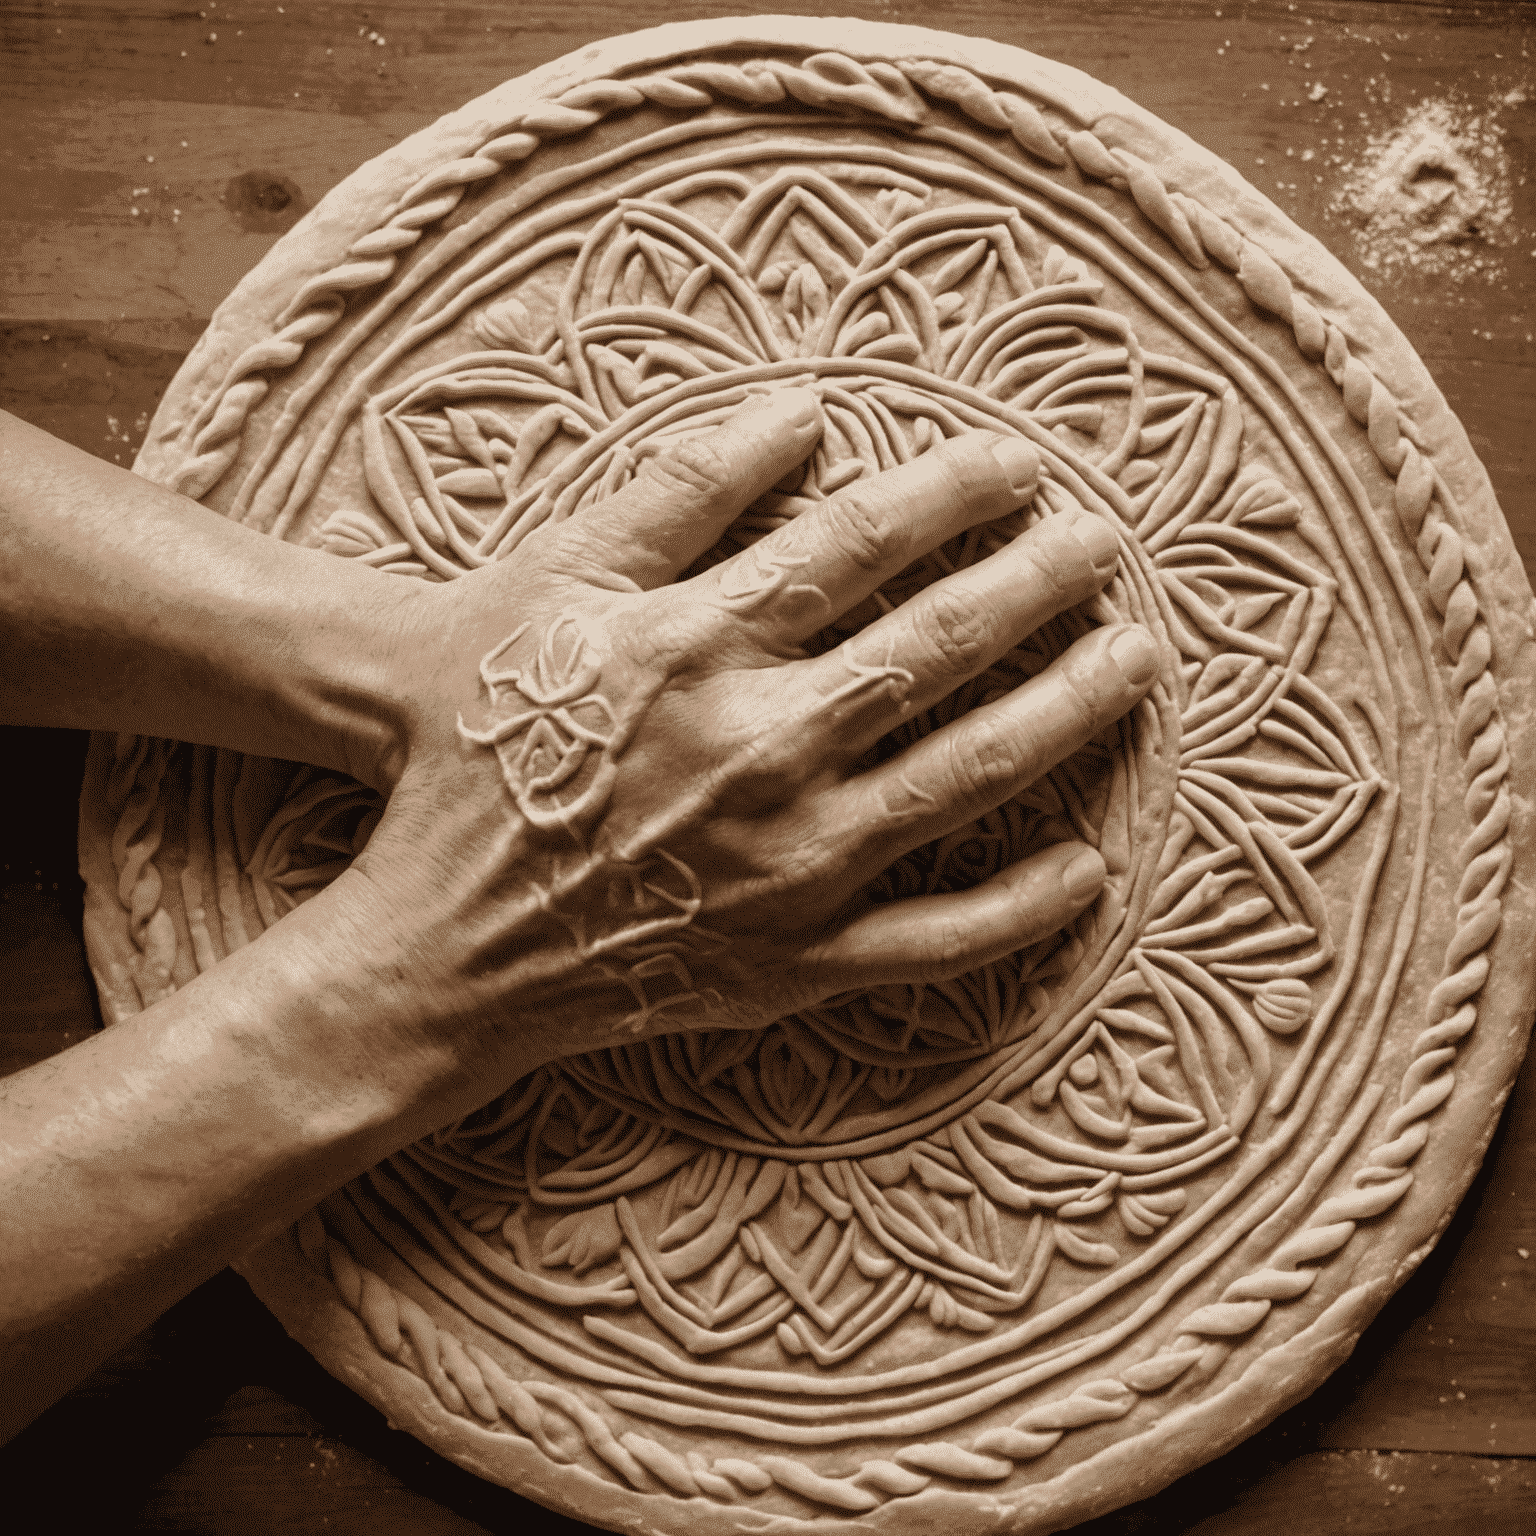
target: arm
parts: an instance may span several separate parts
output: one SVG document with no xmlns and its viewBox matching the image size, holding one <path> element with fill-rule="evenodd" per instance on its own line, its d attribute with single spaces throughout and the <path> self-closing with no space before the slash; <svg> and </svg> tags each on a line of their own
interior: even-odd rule
<svg viewBox="0 0 1536 1536">
<path fill-rule="evenodd" d="M 369 569 L 270 539 L 0 412 L 0 597 L 6 665 L 0 672 L 0 717 L 10 724 L 122 731 L 214 745 L 339 769 L 372 781 L 397 723 L 387 715 L 389 662 L 377 641 L 393 631 L 392 613 L 409 589 Z"/>
<path fill-rule="evenodd" d="M 361 945 L 345 938 L 337 914 L 312 905 L 295 912 L 278 942 L 258 941 L 158 1005 L 0 1083 L 0 1428 L 1 1444 L 175 1301 L 238 1255 L 274 1234 L 336 1186 L 430 1127 L 432 1099 L 452 1074 L 431 1052 L 382 1051 L 368 1033 L 388 1008 Z"/>
<path fill-rule="evenodd" d="M 147 670 L 173 655 L 164 698 L 147 682 L 139 716 L 91 692 L 70 721 L 201 734 L 204 716 L 250 679 L 262 712 L 234 710 L 251 748 L 316 761 L 348 757 L 348 724 L 328 702 L 353 690 L 366 757 L 381 737 L 395 742 L 388 811 L 354 865 L 297 912 L 162 1004 L 0 1085 L 0 1164 L 7 1240 L 0 1244 L 0 1433 L 10 1432 L 193 1285 L 387 1153 L 479 1106 L 549 1059 L 686 1028 L 759 1027 L 842 991 L 953 976 L 1059 930 L 1098 895 L 1105 867 L 1095 850 L 1065 841 L 967 891 L 875 905 L 864 888 L 889 863 L 1006 801 L 1133 705 L 1152 683 L 1157 651 L 1134 625 L 1090 632 L 1042 674 L 870 768 L 869 748 L 993 663 L 1051 616 L 1092 596 L 1115 569 L 1118 536 L 1092 519 L 1047 518 L 982 562 L 935 585 L 818 656 L 805 643 L 928 550 L 1031 500 L 1039 461 L 1025 444 L 972 435 L 837 495 L 723 563 L 678 581 L 745 507 L 811 451 L 821 424 L 807 392 L 791 392 L 665 454 L 611 500 L 527 538 L 516 559 L 444 585 L 395 581 L 400 597 L 376 603 L 375 584 L 335 587 L 343 562 L 294 550 L 269 567 L 239 529 L 226 548 L 248 580 L 227 595 L 252 610 L 257 639 L 222 629 L 224 534 L 190 520 L 199 557 L 179 574 L 208 606 L 218 665 L 136 616 L 139 599 L 71 595 L 92 570 L 87 537 L 28 622 L 62 609 L 79 665 L 111 665 L 120 634 Z M 154 568 L 129 564 L 152 604 L 178 600 Z M 298 561 L 325 573 L 323 602 Z M 330 623 L 331 607 L 355 600 L 360 611 Z"/>
</svg>

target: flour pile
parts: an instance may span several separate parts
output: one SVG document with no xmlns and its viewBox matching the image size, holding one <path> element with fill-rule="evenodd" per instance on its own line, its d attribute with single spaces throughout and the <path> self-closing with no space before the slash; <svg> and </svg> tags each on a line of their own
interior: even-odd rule
<svg viewBox="0 0 1536 1536">
<path fill-rule="evenodd" d="M 1528 98 L 1517 88 L 1480 105 L 1447 97 L 1425 99 L 1410 110 L 1396 127 L 1371 136 L 1364 157 L 1353 165 L 1329 206 L 1329 215 L 1356 221 L 1355 239 L 1363 265 L 1387 277 L 1409 271 L 1461 281 L 1477 278 L 1491 282 L 1504 276 L 1500 251 L 1519 236 L 1513 220 L 1512 178 L 1500 114 L 1503 107 L 1521 105 Z"/>
</svg>

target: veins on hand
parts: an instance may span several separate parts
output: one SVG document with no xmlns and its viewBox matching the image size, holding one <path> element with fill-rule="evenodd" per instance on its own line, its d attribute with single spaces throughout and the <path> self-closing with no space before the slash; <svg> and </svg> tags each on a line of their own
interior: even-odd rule
<svg viewBox="0 0 1536 1536">
<path fill-rule="evenodd" d="M 686 960 L 717 952 L 727 941 L 694 921 L 705 902 L 702 881 L 684 861 L 658 845 L 614 854 L 596 834 L 613 795 L 623 752 L 654 694 L 650 692 L 621 712 L 599 689 L 605 657 L 581 618 L 565 614 L 549 624 L 531 665 L 508 666 L 504 658 L 532 626 L 524 623 L 482 659 L 479 670 L 490 712 L 512 711 L 482 730 L 469 727 L 460 715 L 457 729 L 466 741 L 496 750 L 506 784 L 519 812 L 536 831 L 564 834 L 577 848 L 574 859 L 551 850 L 544 878 L 528 882 L 540 909 L 565 927 L 579 959 L 624 984 L 638 1006 L 614 1027 L 637 1032 L 663 1013 L 684 1008 L 718 1009 L 723 1006 L 719 993 L 696 986 Z M 673 983 L 657 997 L 654 983 Z"/>
<path fill-rule="evenodd" d="M 498 667 L 498 663 L 532 626 L 525 623 L 482 659 L 479 670 L 491 712 L 511 708 L 514 712 L 482 730 L 471 729 L 460 716 L 457 729 L 465 740 L 496 749 L 507 786 L 524 818 L 539 831 L 564 830 L 581 848 L 587 845 L 587 829 L 602 816 L 612 792 L 619 757 L 629 732 L 621 730 L 618 712 L 597 687 L 604 662 L 580 619 L 568 615 L 555 619 L 547 629 L 532 667 Z"/>
<path fill-rule="evenodd" d="M 718 991 L 698 988 L 686 962 L 716 954 L 728 940 L 694 921 L 703 903 L 703 884 L 687 864 L 660 847 L 643 865 L 625 864 L 599 858 L 557 890 L 535 884 L 533 889 L 542 909 L 567 928 L 583 961 L 595 961 L 599 971 L 621 982 L 635 999 L 638 1008 L 613 1026 L 616 1031 L 638 1032 L 664 1012 L 688 1009 L 717 1012 L 725 1006 Z M 646 984 L 670 979 L 676 986 L 653 997 Z"/>
<path fill-rule="evenodd" d="M 695 1022 L 703 1022 L 724 1009 L 724 999 L 716 989 L 697 986 L 686 962 L 687 949 L 681 941 L 637 948 L 636 957 L 624 968 L 605 962 L 599 963 L 599 969 L 624 985 L 635 999 L 636 1009 L 613 1025 L 614 1032 L 639 1033 L 663 1014 L 680 1011 L 695 1012 L 700 1016 Z M 676 982 L 676 989 L 653 997 L 648 994 L 647 982 L 664 980 Z"/>
<path fill-rule="evenodd" d="M 850 707 L 867 702 L 872 696 L 882 693 L 897 707 L 903 719 L 909 712 L 908 698 L 916 677 L 910 670 L 893 662 L 894 643 L 894 638 L 888 643 L 884 662 L 866 663 L 856 659 L 852 650 L 853 640 L 845 641 L 839 649 L 841 659 L 852 675 L 845 682 L 822 698 L 812 713 L 841 717 L 852 711 Z"/>
<path fill-rule="evenodd" d="M 771 550 L 766 552 L 754 544 L 746 553 L 743 569 L 731 575 L 722 576 L 720 587 L 722 606 L 734 613 L 745 614 L 760 610 L 774 597 L 812 599 L 831 617 L 832 603 L 820 588 L 812 584 L 794 584 L 793 572 L 810 563 L 810 556 L 797 557 Z"/>
</svg>

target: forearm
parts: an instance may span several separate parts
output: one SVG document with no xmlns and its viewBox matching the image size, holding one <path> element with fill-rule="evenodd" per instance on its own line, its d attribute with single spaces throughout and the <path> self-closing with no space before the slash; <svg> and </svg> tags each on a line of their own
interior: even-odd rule
<svg viewBox="0 0 1536 1536">
<path fill-rule="evenodd" d="M 126 731 L 256 752 L 356 773 L 388 755 L 388 659 L 377 644 L 390 608 L 409 601 L 408 583 L 264 537 L 0 412 L 0 627 L 7 664 L 0 672 L 0 717 L 10 723 Z"/>
<path fill-rule="evenodd" d="M 465 1108 L 465 1072 L 447 1047 L 390 1017 L 388 973 L 300 910 L 276 930 L 147 1012 L 0 1084 L 0 1404 L 0 1443 L 209 1274 L 277 1232 L 343 1181 Z"/>
</svg>

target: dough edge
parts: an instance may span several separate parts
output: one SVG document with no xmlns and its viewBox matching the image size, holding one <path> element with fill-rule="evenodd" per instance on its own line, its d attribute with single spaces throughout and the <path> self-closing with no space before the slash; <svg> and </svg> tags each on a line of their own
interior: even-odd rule
<svg viewBox="0 0 1536 1536">
<path fill-rule="evenodd" d="M 1265 249 L 1349 340 L 1352 351 L 1389 384 L 1460 504 L 1468 557 L 1493 635 L 1501 704 L 1512 743 L 1529 739 L 1536 702 L 1532 600 L 1486 474 L 1428 371 L 1382 309 L 1338 260 L 1214 154 L 1088 74 L 1015 47 L 918 27 L 789 15 L 674 23 L 593 44 L 507 82 L 420 131 L 350 175 L 318 203 L 221 305 L 157 411 L 136 470 L 157 482 L 171 480 L 182 452 L 154 440 L 176 414 L 194 408 L 309 277 L 337 264 L 350 243 L 383 221 L 391 205 L 427 170 L 470 152 L 519 108 L 585 81 L 719 47 L 790 46 L 830 48 L 862 61 L 918 56 L 962 65 L 991 81 L 1077 102 L 1080 122 L 1147 160 L 1173 189 L 1185 191 Z M 1494 964 L 1453 1097 L 1435 1118 L 1434 1140 L 1459 1142 L 1464 1156 L 1420 1163 L 1412 1192 L 1392 1218 L 1393 1241 L 1373 1244 L 1355 1263 L 1381 1272 L 1353 1286 L 1304 1330 L 1258 1359 L 1223 1391 L 1017 1495 L 931 1489 L 851 1521 L 817 1513 L 815 1526 L 841 1534 L 873 1523 L 890 1532 L 928 1530 L 935 1515 L 962 1514 L 971 1530 L 1048 1532 L 1145 1496 L 1234 1445 L 1313 1389 L 1346 1358 L 1362 1328 L 1433 1245 L 1477 1170 L 1523 1052 L 1536 982 L 1531 924 L 1517 922 L 1534 901 L 1530 883 L 1516 876 L 1506 893 L 1506 925 L 1491 950 Z M 491 1433 L 446 1412 L 423 1380 L 377 1353 L 362 1324 L 284 1235 L 246 1260 L 241 1269 L 295 1337 L 371 1401 L 381 1400 L 374 1382 L 389 1382 L 392 1412 L 403 1427 L 465 1467 L 589 1522 L 636 1530 L 804 1528 L 751 1509 L 637 1494 L 575 1469 L 557 1468 L 522 1437 Z M 132 986 L 114 953 L 128 941 L 120 912 L 107 913 L 116 883 L 100 828 L 92 828 L 82 868 L 104 909 L 87 923 L 92 965 L 105 990 L 122 974 L 109 1015 L 137 1011 Z M 1520 856 L 1533 845 L 1530 805 L 1519 795 L 1510 835 Z M 90 771 L 102 768 L 99 735 Z"/>
<path fill-rule="evenodd" d="M 1350 342 L 1351 350 L 1390 386 L 1461 505 L 1469 567 L 1486 595 L 1505 710 L 1536 715 L 1536 606 L 1518 560 L 1510 563 L 1508 534 L 1486 471 L 1424 364 L 1383 309 L 1340 261 L 1218 156 L 1109 86 L 1076 68 L 1007 44 L 916 26 L 846 18 L 777 15 L 676 22 L 595 42 L 495 87 L 369 161 L 332 189 L 283 237 L 220 305 L 159 404 L 134 467 L 147 478 L 168 485 L 190 452 L 158 438 L 176 421 L 191 418 L 245 347 L 263 335 L 304 281 L 341 263 L 350 244 L 385 221 L 393 204 L 422 176 L 445 161 L 470 154 L 520 109 L 589 81 L 722 48 L 813 47 L 841 52 L 861 62 L 919 57 L 960 65 L 999 85 L 1032 91 L 1051 102 L 1076 104 L 1072 115 L 1112 145 L 1131 149 L 1157 170 L 1171 190 L 1183 190 L 1263 248 Z"/>
<path fill-rule="evenodd" d="M 1240 1377 L 1214 1396 L 1174 1411 L 1153 1427 L 1101 1451 L 1065 1472 L 1007 1494 L 981 1486 L 971 1489 L 929 1488 L 851 1519 L 814 1508 L 803 1518 L 786 1518 L 753 1510 L 749 1495 L 735 1506 L 663 1492 L 641 1493 L 578 1468 L 556 1466 L 520 1433 L 492 1432 L 447 1411 L 424 1380 L 378 1353 L 362 1321 L 343 1305 L 332 1284 L 308 1266 L 290 1231 L 249 1255 L 235 1266 L 296 1342 L 323 1360 L 326 1368 L 387 1415 L 392 1428 L 405 1431 L 468 1471 L 571 1517 L 608 1530 L 662 1536 L 769 1532 L 849 1536 L 876 1529 L 888 1536 L 930 1536 L 936 1521 L 953 1520 L 970 1536 L 1043 1536 L 1152 1495 L 1183 1475 L 1220 1455 L 1303 1398 L 1348 1357 L 1361 1332 L 1395 1288 L 1383 1277 L 1351 1286 L 1306 1328 L 1250 1364 Z"/>
</svg>

